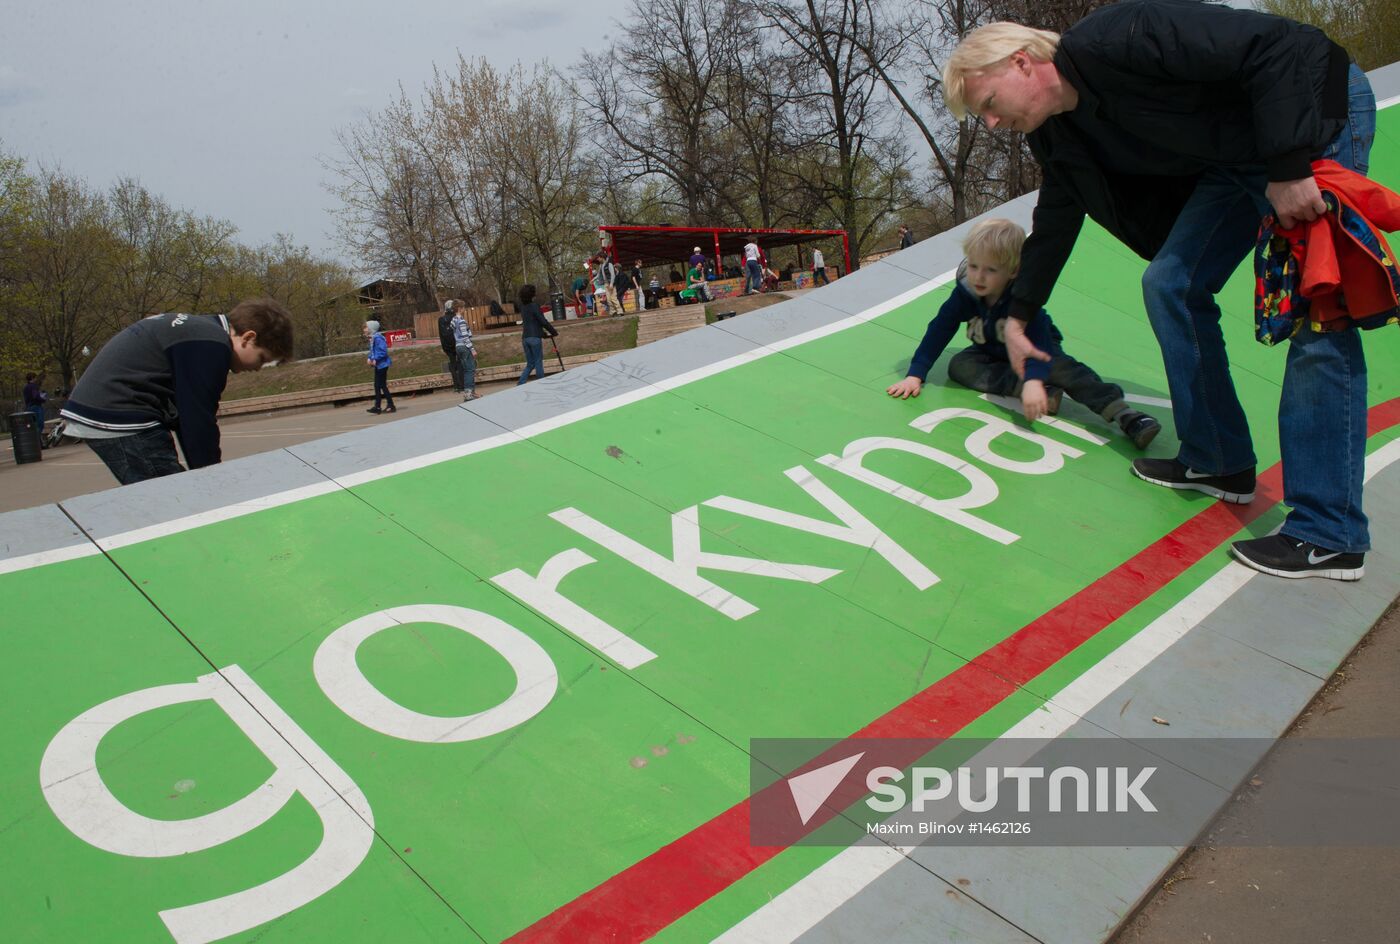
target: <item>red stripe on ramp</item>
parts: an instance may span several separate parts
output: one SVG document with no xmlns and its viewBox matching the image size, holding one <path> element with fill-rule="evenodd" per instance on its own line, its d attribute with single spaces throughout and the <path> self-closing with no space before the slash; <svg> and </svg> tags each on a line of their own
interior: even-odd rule
<svg viewBox="0 0 1400 944">
<path fill-rule="evenodd" d="M 1236 532 L 1274 507 L 1282 497 L 1282 466 L 1277 464 L 1259 476 L 1255 500 L 1249 505 L 1213 504 L 1017 632 L 853 734 L 858 738 L 949 738 L 1194 565 Z M 646 940 L 783 851 L 783 847 L 755 847 L 749 841 L 750 800 L 746 799 L 512 936 L 508 944 L 572 941 L 640 942 Z M 1369 410 L 1369 436 L 1400 424 L 1399 397 Z"/>
</svg>

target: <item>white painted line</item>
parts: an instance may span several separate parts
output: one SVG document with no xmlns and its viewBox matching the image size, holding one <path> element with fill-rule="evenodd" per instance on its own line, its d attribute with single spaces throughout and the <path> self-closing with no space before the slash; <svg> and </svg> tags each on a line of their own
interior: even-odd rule
<svg viewBox="0 0 1400 944">
<path fill-rule="evenodd" d="M 1043 707 L 1015 725 L 997 740 L 1057 738 L 1192 630 L 1259 573 L 1233 560 L 1194 591 L 1050 699 Z M 715 939 L 715 944 L 775 944 L 791 942 L 848 901 L 898 863 L 909 847 L 893 847 L 883 854 L 878 847 L 852 845 Z M 1400 459 L 1400 438 L 1367 456 L 1366 480 Z"/>
<path fill-rule="evenodd" d="M 22 555 L 0 561 L 0 574 L 20 571 L 49 564 L 91 556 L 98 554 L 100 550 L 90 542 L 63 548 Z"/>
<path fill-rule="evenodd" d="M 1379 102 L 1377 104 L 1377 108 L 1378 110 L 1390 107 L 1400 102 L 1400 95 L 1397 95 Z"/>
<path fill-rule="evenodd" d="M 1368 482 L 1377 474 L 1393 463 L 1400 461 L 1400 438 L 1397 438 L 1367 455 L 1365 463 L 1364 481 Z"/>
<path fill-rule="evenodd" d="M 297 488 L 199 513 L 98 539 L 97 543 L 103 550 L 110 551 L 170 534 L 195 528 L 221 521 L 228 520 L 281 505 L 341 490 L 334 482 L 327 482 Z"/>
<path fill-rule="evenodd" d="M 1172 409 L 1172 402 L 1170 399 L 1147 396 L 1143 395 L 1125 394 L 1124 398 L 1127 402 L 1160 407 L 1168 409 Z"/>
</svg>

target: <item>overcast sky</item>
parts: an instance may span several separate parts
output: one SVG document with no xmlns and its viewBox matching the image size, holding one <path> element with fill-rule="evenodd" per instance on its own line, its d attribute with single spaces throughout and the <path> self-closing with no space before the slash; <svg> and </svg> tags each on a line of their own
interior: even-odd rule
<svg viewBox="0 0 1400 944">
<path fill-rule="evenodd" d="M 585 45 L 603 43 L 612 23 L 626 12 L 627 0 L 338 0 L 86 0 L 0 0 L 0 146 L 35 165 L 59 166 L 100 189 L 127 175 L 182 209 L 231 220 L 244 243 L 261 244 L 282 231 L 321 254 L 339 256 L 322 158 L 336 154 L 333 131 L 389 104 L 400 83 L 413 95 L 421 90 L 435 64 L 450 64 L 459 54 L 485 57 L 500 67 L 540 59 L 568 68 Z"/>
</svg>

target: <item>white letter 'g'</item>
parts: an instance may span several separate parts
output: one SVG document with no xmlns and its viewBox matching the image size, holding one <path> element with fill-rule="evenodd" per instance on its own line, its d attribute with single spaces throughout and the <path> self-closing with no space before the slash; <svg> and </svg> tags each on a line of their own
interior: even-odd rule
<svg viewBox="0 0 1400 944">
<path fill-rule="evenodd" d="M 373 841 L 373 816 L 366 799 L 351 780 L 236 664 L 191 683 L 164 685 L 119 696 L 88 710 L 61 729 L 48 746 L 40 766 L 41 790 L 55 814 L 75 835 L 94 846 L 113 853 L 137 857 L 166 857 L 201 851 L 230 841 L 265 823 L 299 792 L 323 822 L 323 837 L 317 849 L 297 867 L 261 885 L 214 900 L 159 912 L 173 938 L 182 944 L 201 944 L 245 931 L 297 909 L 338 885 L 362 863 Z M 205 699 L 213 700 L 274 765 L 274 773 L 253 792 L 228 807 L 200 817 L 175 821 L 153 819 L 132 811 L 113 795 L 97 771 L 96 753 L 103 737 L 120 723 L 157 708 Z"/>
</svg>

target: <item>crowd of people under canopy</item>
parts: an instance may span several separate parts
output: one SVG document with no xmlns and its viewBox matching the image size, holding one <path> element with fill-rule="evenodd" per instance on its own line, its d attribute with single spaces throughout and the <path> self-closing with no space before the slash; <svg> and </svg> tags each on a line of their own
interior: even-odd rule
<svg viewBox="0 0 1400 944">
<path fill-rule="evenodd" d="M 807 266 L 796 252 L 789 263 L 780 267 L 759 245 L 757 236 L 750 236 L 742 251 L 731 256 L 708 254 L 697 244 L 681 270 L 678 263 L 647 266 L 640 257 L 629 264 L 615 259 L 613 247 L 605 246 L 584 262 L 584 271 L 574 279 L 570 288 L 571 301 L 580 316 L 591 314 L 602 315 L 622 313 L 627 296 L 631 292 L 636 310 L 657 308 L 665 297 L 675 298 L 677 305 L 713 301 L 712 283 L 723 280 L 743 280 L 742 296 L 773 291 L 782 284 L 793 282 L 795 271 L 811 271 L 814 285 L 829 284 L 824 255 L 820 248 L 811 250 Z M 901 248 L 911 243 L 906 226 L 901 226 Z"/>
</svg>

